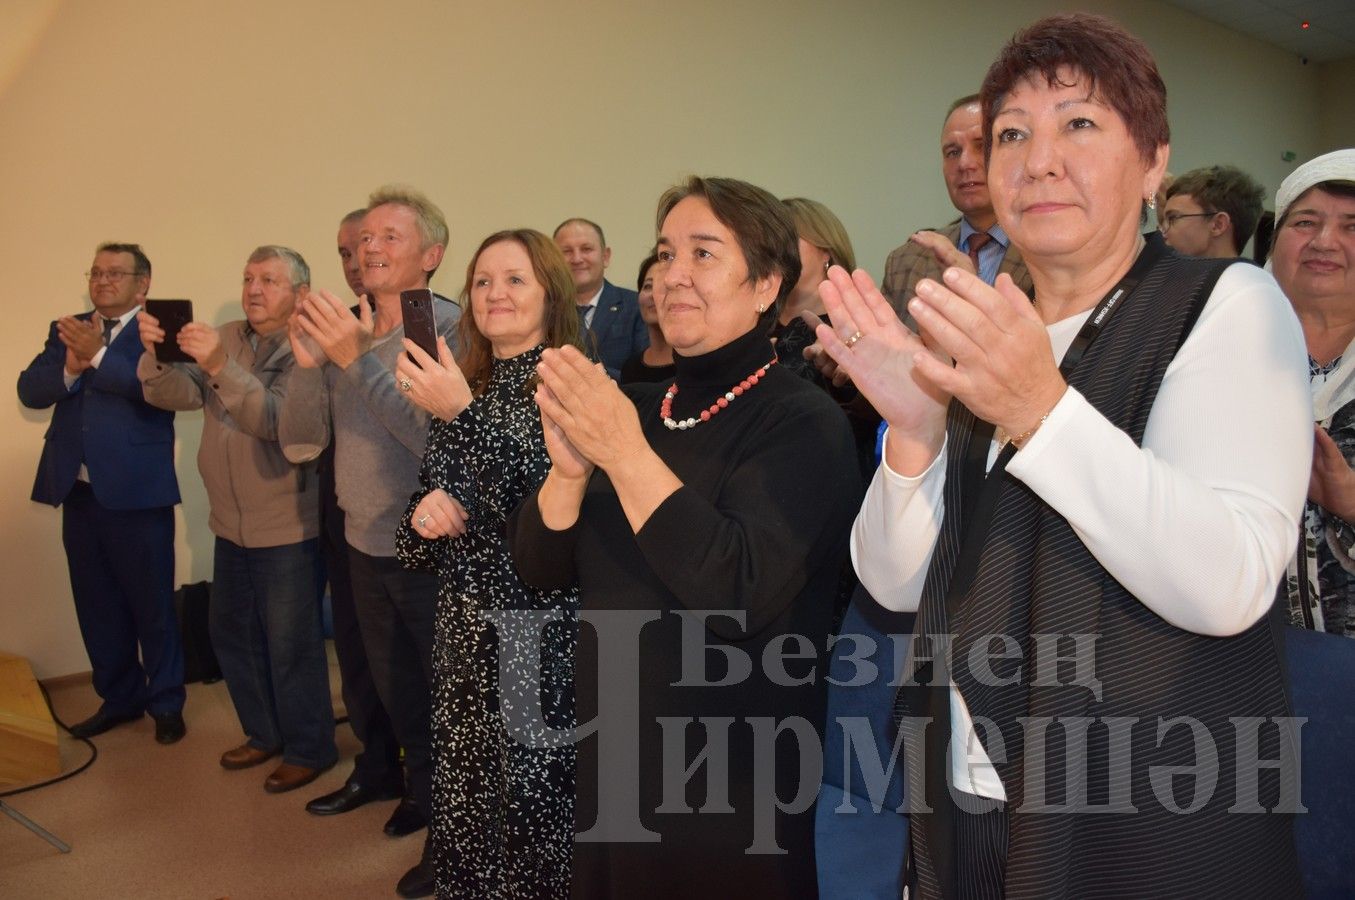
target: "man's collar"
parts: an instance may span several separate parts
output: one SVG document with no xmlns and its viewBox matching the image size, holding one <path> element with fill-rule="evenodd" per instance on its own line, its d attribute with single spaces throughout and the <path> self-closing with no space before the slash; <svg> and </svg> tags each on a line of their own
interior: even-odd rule
<svg viewBox="0 0 1355 900">
<path fill-rule="evenodd" d="M 589 298 L 585 301 L 580 302 L 578 305 L 584 308 L 597 306 L 601 294 L 605 288 L 606 284 L 605 279 L 602 286 Z"/>
<path fill-rule="evenodd" d="M 966 246 L 969 236 L 980 231 L 972 226 L 966 218 L 962 217 L 960 221 L 960 230 L 958 246 L 962 249 Z M 1009 239 L 1000 225 L 996 223 L 986 231 L 990 236 L 1005 249 L 1009 244 Z"/>
<path fill-rule="evenodd" d="M 129 310 L 121 315 L 111 319 L 96 310 L 95 314 L 99 319 L 115 321 L 125 326 L 141 309 L 140 304 L 134 306 Z"/>
</svg>

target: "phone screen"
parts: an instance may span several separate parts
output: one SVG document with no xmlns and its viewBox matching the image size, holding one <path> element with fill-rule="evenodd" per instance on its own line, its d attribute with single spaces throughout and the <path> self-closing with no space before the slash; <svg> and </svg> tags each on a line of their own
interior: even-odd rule
<svg viewBox="0 0 1355 900">
<path fill-rule="evenodd" d="M 164 341 L 155 346 L 155 356 L 158 362 L 194 362 L 195 360 L 178 346 L 177 338 L 182 327 L 193 320 L 192 304 L 191 300 L 181 299 L 167 299 L 163 300 L 147 299 L 144 304 L 146 311 L 157 319 L 165 333 Z"/>
<path fill-rule="evenodd" d="M 404 336 L 410 339 L 434 359 L 438 359 L 437 334 L 434 312 L 434 300 L 431 290 L 425 289 L 401 291 L 401 302 Z"/>
</svg>

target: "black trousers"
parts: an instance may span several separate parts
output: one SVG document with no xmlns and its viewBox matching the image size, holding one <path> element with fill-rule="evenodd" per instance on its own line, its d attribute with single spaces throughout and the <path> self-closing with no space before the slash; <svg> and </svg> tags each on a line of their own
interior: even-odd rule
<svg viewBox="0 0 1355 900">
<path fill-rule="evenodd" d="M 322 550 L 330 591 L 335 650 L 342 680 L 342 694 L 350 725 L 362 748 L 355 758 L 350 782 L 366 787 L 403 789 L 403 774 L 400 767 L 399 744 L 388 714 L 378 694 L 363 642 L 354 599 L 349 560 L 349 550 L 344 531 L 344 514 L 337 504 L 333 483 L 331 443 L 320 468 Z"/>
<path fill-rule="evenodd" d="M 91 664 L 93 684 L 102 701 L 101 709 L 113 715 L 179 713 L 185 704 L 184 662 L 178 621 L 173 606 L 174 546 L 174 519 L 172 506 L 133 510 L 110 510 L 99 503 L 89 483 L 77 481 L 62 505 L 62 533 L 78 623 Z"/>
<path fill-rule="evenodd" d="M 433 572 L 404 569 L 395 557 L 373 557 L 349 546 L 349 561 L 358 620 L 376 690 L 389 716 L 397 739 L 404 748 L 408 795 L 425 815 L 431 817 L 431 789 L 432 769 L 430 715 L 433 678 L 432 651 L 438 578 Z"/>
</svg>

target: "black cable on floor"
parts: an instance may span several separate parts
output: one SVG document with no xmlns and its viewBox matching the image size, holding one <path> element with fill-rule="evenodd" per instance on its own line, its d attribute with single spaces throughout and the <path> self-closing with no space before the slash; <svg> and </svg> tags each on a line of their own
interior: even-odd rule
<svg viewBox="0 0 1355 900">
<path fill-rule="evenodd" d="M 89 768 L 98 758 L 98 748 L 89 738 L 77 737 L 70 732 L 70 728 L 55 713 L 50 696 L 45 686 L 38 682 L 38 686 L 54 722 L 73 739 L 83 742 L 91 752 L 90 758 L 73 770 L 50 779 L 21 787 L 0 792 L 0 799 L 18 795 L 59 783 L 79 775 Z M 347 715 L 335 718 L 336 725 L 346 723 L 350 720 Z"/>
<path fill-rule="evenodd" d="M 96 745 L 88 738 L 77 737 L 70 733 L 70 729 L 55 713 L 50 696 L 44 686 L 38 681 L 38 686 L 42 693 L 48 709 L 55 723 L 69 735 L 76 740 L 82 741 L 91 751 L 91 757 L 81 765 L 71 771 L 41 782 L 6 791 L 0 792 L 0 799 L 29 792 L 67 780 L 80 774 L 90 767 L 98 757 L 98 751 Z"/>
</svg>

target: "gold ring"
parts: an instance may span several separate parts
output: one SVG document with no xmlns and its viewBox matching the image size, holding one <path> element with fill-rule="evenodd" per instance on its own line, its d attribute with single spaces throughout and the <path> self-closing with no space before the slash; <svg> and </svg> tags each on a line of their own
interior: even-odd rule
<svg viewBox="0 0 1355 900">
<path fill-rule="evenodd" d="M 844 341 L 845 346 L 850 349 L 864 336 L 862 332 L 858 330 L 850 336 Z"/>
<path fill-rule="evenodd" d="M 410 391 L 412 387 L 412 383 L 409 379 L 405 378 L 400 380 L 398 384 L 401 389 L 406 392 Z"/>
</svg>

